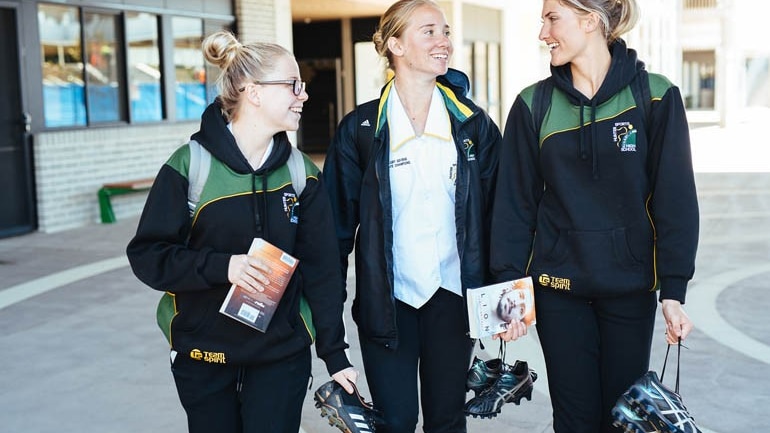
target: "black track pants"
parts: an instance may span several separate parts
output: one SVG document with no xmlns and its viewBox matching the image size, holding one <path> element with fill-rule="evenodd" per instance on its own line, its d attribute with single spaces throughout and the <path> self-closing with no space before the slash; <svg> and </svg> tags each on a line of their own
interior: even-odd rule
<svg viewBox="0 0 770 433">
<path fill-rule="evenodd" d="M 301 420 L 301 411 L 311 372 L 311 360 L 310 349 L 308 348 L 291 358 L 267 365 L 244 367 L 211 364 L 193 360 L 179 353 L 171 366 L 180 400 L 187 414 L 189 433 L 298 433 Z"/>
<path fill-rule="evenodd" d="M 610 410 L 620 395 L 637 379 L 648 370 L 651 348 L 651 343 L 657 306 L 656 293 L 644 292 L 613 298 L 588 299 L 546 288 L 536 288 L 537 330 L 545 358 L 553 410 L 554 428 L 555 433 L 590 433 L 618 431 L 611 427 Z"/>
<path fill-rule="evenodd" d="M 418 374 L 421 405 L 423 413 L 423 430 L 427 433 L 466 433 L 466 422 L 463 410 L 466 395 L 465 382 L 473 347 L 471 339 L 466 335 L 465 324 L 466 308 L 462 297 L 441 288 L 425 305 L 417 310 L 397 300 L 396 315 L 399 343 L 396 351 L 360 337 L 361 347 L 366 377 L 375 407 L 382 411 L 387 425 L 377 427 L 377 433 L 414 433 L 418 419 Z"/>
</svg>

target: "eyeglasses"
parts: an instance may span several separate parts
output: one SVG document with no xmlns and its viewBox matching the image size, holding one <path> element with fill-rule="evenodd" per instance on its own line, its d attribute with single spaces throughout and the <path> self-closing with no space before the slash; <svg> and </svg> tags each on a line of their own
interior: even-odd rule
<svg viewBox="0 0 770 433">
<path fill-rule="evenodd" d="M 288 85 L 292 86 L 293 95 L 298 96 L 305 90 L 306 84 L 304 81 L 296 80 L 276 80 L 274 81 L 255 81 L 254 84 L 263 85 Z M 238 89 L 238 92 L 243 92 L 246 88 L 245 86 Z"/>
</svg>

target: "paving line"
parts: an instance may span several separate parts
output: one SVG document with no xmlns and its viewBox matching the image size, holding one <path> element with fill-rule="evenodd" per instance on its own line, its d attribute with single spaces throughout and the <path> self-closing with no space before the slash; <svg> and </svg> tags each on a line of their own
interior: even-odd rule
<svg viewBox="0 0 770 433">
<path fill-rule="evenodd" d="M 72 268 L 7 288 L 8 289 L 0 289 L 0 310 L 7 307 L 52 290 L 102 273 L 118 269 L 129 265 L 126 255 L 120 256 Z"/>
<path fill-rule="evenodd" d="M 717 300 L 720 293 L 728 287 L 737 283 L 742 280 L 761 274 L 770 272 L 770 263 L 742 268 L 708 277 L 693 284 L 692 290 L 688 292 L 687 305 L 687 311 L 696 327 L 710 337 L 723 345 L 766 364 L 770 364 L 770 346 L 748 336 L 727 322 L 721 315 L 718 309 Z"/>
</svg>

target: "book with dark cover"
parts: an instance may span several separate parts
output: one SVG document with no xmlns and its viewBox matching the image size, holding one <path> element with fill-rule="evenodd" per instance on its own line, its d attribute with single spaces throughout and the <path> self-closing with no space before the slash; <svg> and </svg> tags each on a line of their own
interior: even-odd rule
<svg viewBox="0 0 770 433">
<path fill-rule="evenodd" d="M 265 262 L 271 271 L 268 275 L 269 283 L 263 292 L 252 293 L 241 287 L 233 284 L 230 289 L 219 311 L 229 317 L 262 332 L 266 331 L 283 294 L 298 264 L 299 260 L 261 238 L 255 238 L 249 250 L 248 255 L 258 258 Z"/>
</svg>

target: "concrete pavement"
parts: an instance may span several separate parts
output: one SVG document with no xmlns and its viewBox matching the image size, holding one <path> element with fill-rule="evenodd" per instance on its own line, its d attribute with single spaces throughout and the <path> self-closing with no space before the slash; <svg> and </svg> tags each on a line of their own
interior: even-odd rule
<svg viewBox="0 0 770 433">
<path fill-rule="evenodd" d="M 160 293 L 148 289 L 131 274 L 123 251 L 135 228 L 138 217 L 108 225 L 96 224 L 80 229 L 51 234 L 38 233 L 0 240 L 0 345 L 4 349 L 0 363 L 0 433 L 95 432 L 146 432 L 181 433 L 186 431 L 184 412 L 179 405 L 168 365 L 168 348 L 155 323 L 154 308 Z M 751 138 L 759 125 L 754 123 L 723 130 L 716 127 L 693 129 L 693 148 L 701 210 L 701 238 L 695 277 L 690 286 L 686 308 L 696 325 L 682 353 L 681 392 L 687 406 L 706 433 L 770 432 L 770 335 L 770 322 L 767 318 L 770 298 L 770 152 Z M 526 339 L 508 345 L 508 361 L 527 359 L 540 375 L 532 400 L 503 407 L 502 414 L 493 420 L 469 419 L 469 432 L 496 431 L 510 433 L 551 431 L 547 378 L 534 331 Z M 306 398 L 302 427 L 306 433 L 337 433 L 312 405 L 312 391 L 329 378 L 320 362 L 313 360 L 314 382 Z M 657 326 L 651 367 L 659 371 L 665 350 L 661 319 Z M 360 369 L 360 355 L 354 323 L 346 314 L 352 358 Z M 478 356 L 495 357 L 498 345 L 487 341 L 487 352 Z M 665 378 L 672 386 L 675 364 L 671 364 Z M 364 383 L 363 393 L 370 397 Z"/>
</svg>

